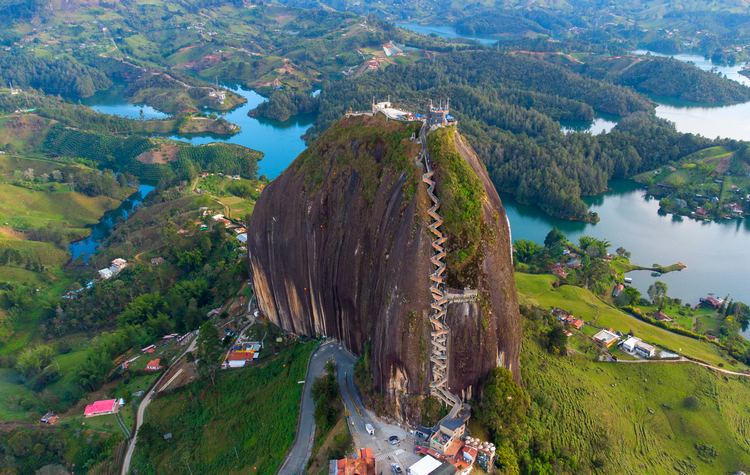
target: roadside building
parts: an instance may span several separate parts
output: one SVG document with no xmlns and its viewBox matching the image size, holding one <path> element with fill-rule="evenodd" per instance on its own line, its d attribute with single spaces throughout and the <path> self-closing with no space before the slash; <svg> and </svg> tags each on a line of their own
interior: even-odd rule
<svg viewBox="0 0 750 475">
<path fill-rule="evenodd" d="M 141 352 L 149 354 L 154 353 L 156 346 L 152 344 L 153 345 L 150 345 L 141 349 Z"/>
<path fill-rule="evenodd" d="M 110 399 L 108 400 L 100 400 L 86 406 L 84 410 L 84 418 L 92 417 L 101 415 L 112 414 L 116 413 L 120 407 L 116 399 Z"/>
<path fill-rule="evenodd" d="M 440 423 L 438 430 L 434 433 L 430 439 L 430 448 L 441 454 L 452 456 L 458 452 L 459 447 L 456 447 L 454 442 L 459 441 L 465 432 L 465 424 L 462 419 L 452 418 Z"/>
<path fill-rule="evenodd" d="M 622 349 L 627 352 L 644 358 L 653 358 L 656 354 L 656 349 L 655 347 L 644 342 L 639 338 L 631 336 L 624 341 L 621 346 Z"/>
<path fill-rule="evenodd" d="M 407 469 L 407 475 L 430 475 L 443 464 L 438 460 L 429 455 L 427 455 L 421 459 Z"/>
<path fill-rule="evenodd" d="M 331 460 L 329 463 L 329 475 L 375 475 L 375 458 L 372 449 L 368 448 L 360 448 L 356 457 L 349 458 L 345 458 L 337 460 Z"/>
<path fill-rule="evenodd" d="M 570 318 L 566 321 L 567 325 L 572 327 L 578 330 L 582 329 L 585 323 L 583 320 L 575 318 Z"/>
<path fill-rule="evenodd" d="M 652 358 L 656 356 L 656 348 L 653 346 L 641 341 L 636 345 L 635 350 L 635 354 L 644 358 Z"/>
<path fill-rule="evenodd" d="M 619 336 L 613 332 L 608 330 L 603 329 L 597 333 L 593 336 L 593 340 L 599 345 L 605 348 L 609 348 L 613 345 L 619 340 Z"/>
<path fill-rule="evenodd" d="M 59 416 L 55 414 L 56 413 L 50 411 L 43 415 L 39 422 L 46 424 L 51 425 L 53 425 L 60 421 L 59 420 Z"/>
<path fill-rule="evenodd" d="M 151 371 L 149 372 L 158 371 L 162 369 L 160 362 L 160 358 L 156 358 L 148 362 L 145 368 L 146 371 Z"/>
</svg>

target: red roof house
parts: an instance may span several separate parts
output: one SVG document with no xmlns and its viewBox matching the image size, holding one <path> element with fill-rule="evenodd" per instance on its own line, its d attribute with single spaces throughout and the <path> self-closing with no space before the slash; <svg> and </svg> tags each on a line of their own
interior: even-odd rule
<svg viewBox="0 0 750 475">
<path fill-rule="evenodd" d="M 580 319 L 574 318 L 570 318 L 567 320 L 567 324 L 573 327 L 578 330 L 580 330 L 584 325 L 584 321 Z"/>
<path fill-rule="evenodd" d="M 363 448 L 359 450 L 359 457 L 339 459 L 336 463 L 336 475 L 375 475 L 375 460 L 372 449 L 368 448 Z"/>
<path fill-rule="evenodd" d="M 160 358 L 156 358 L 148 362 L 145 368 L 147 372 L 148 371 L 159 371 L 161 368 L 160 362 Z"/>
<path fill-rule="evenodd" d="M 84 417 L 90 417 L 108 414 L 112 414 L 117 412 L 119 407 L 116 399 L 111 399 L 109 400 L 100 400 L 86 406 L 84 412 Z"/>
</svg>

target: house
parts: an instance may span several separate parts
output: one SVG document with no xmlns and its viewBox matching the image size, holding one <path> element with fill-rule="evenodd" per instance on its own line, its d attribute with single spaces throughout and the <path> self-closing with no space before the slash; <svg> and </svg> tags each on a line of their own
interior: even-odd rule
<svg viewBox="0 0 750 475">
<path fill-rule="evenodd" d="M 608 330 L 603 329 L 594 335 L 593 339 L 596 343 L 605 348 L 609 348 L 619 340 L 619 336 L 613 332 Z"/>
<path fill-rule="evenodd" d="M 557 263 L 552 266 L 551 270 L 554 275 L 561 279 L 565 279 L 566 278 L 568 274 L 566 270 L 564 269 L 560 263 Z"/>
<path fill-rule="evenodd" d="M 421 459 L 407 469 L 407 475 L 429 475 L 439 468 L 442 464 L 440 461 L 434 458 L 429 455 L 427 455 Z"/>
<path fill-rule="evenodd" d="M 156 346 L 153 344 L 141 349 L 142 354 L 143 353 L 147 353 L 150 354 L 155 352 Z"/>
<path fill-rule="evenodd" d="M 648 344 L 641 341 L 636 344 L 635 349 L 635 354 L 644 358 L 653 358 L 656 354 L 656 348 L 653 346 Z"/>
<path fill-rule="evenodd" d="M 155 257 L 150 260 L 151 265 L 156 266 L 157 266 L 161 265 L 165 263 L 165 259 L 162 257 Z"/>
<path fill-rule="evenodd" d="M 631 336 L 623 342 L 621 346 L 623 350 L 629 353 L 634 354 L 643 358 L 653 358 L 656 354 L 656 348 L 653 346 L 643 342 L 640 338 L 635 337 Z"/>
<path fill-rule="evenodd" d="M 52 425 L 56 424 L 59 420 L 59 416 L 55 414 L 55 413 L 50 411 L 43 415 L 39 422 L 41 422 L 45 424 Z"/>
<path fill-rule="evenodd" d="M 162 368 L 160 364 L 160 358 L 156 358 L 148 362 L 145 368 L 146 371 L 158 371 Z"/>
<path fill-rule="evenodd" d="M 108 268 L 100 269 L 98 273 L 101 279 L 106 280 L 110 279 L 115 276 L 119 274 L 122 270 L 128 266 L 127 260 L 121 258 L 117 258 L 112 261 L 110 266 Z"/>
<path fill-rule="evenodd" d="M 622 343 L 621 348 L 625 351 L 630 353 L 634 352 L 637 343 L 641 341 L 639 338 L 632 336 L 628 338 Z"/>
<path fill-rule="evenodd" d="M 230 368 L 238 368 L 246 366 L 247 363 L 255 358 L 255 351 L 230 351 L 226 359 L 225 363 L 225 367 Z"/>
<path fill-rule="evenodd" d="M 430 439 L 430 448 L 440 454 L 444 454 L 451 452 L 451 448 L 455 449 L 451 455 L 454 455 L 457 451 L 459 447 L 455 447 L 454 441 L 459 441 L 465 432 L 465 423 L 463 419 L 457 418 L 452 418 L 441 422 L 438 430 L 434 433 Z"/>
<path fill-rule="evenodd" d="M 467 461 L 466 456 L 471 456 L 474 452 L 476 455 L 475 462 L 480 468 L 486 472 L 490 472 L 492 470 L 496 453 L 496 446 L 490 442 L 483 441 L 477 438 L 467 436 L 465 440 L 464 452 L 464 456 Z"/>
<path fill-rule="evenodd" d="M 573 259 L 569 260 L 565 265 L 570 268 L 574 269 L 578 269 L 582 267 L 582 264 L 579 258 L 573 258 Z"/>
<path fill-rule="evenodd" d="M 654 318 L 659 321 L 667 322 L 671 322 L 674 320 L 666 314 L 663 311 L 659 310 L 654 313 Z"/>
<path fill-rule="evenodd" d="M 109 400 L 100 400 L 86 406 L 84 412 L 84 417 L 92 417 L 101 415 L 112 414 L 116 413 L 120 407 L 116 399 L 111 399 Z"/>
<path fill-rule="evenodd" d="M 615 299 L 616 298 L 620 296 L 624 290 L 625 286 L 623 286 L 625 285 L 620 283 L 615 286 L 613 290 L 612 295 Z"/>
<path fill-rule="evenodd" d="M 579 330 L 583 327 L 585 323 L 583 320 L 571 317 L 566 321 L 567 325 L 571 326 L 576 329 Z"/>
<path fill-rule="evenodd" d="M 329 464 L 329 475 L 375 475 L 375 458 L 372 449 L 368 448 L 360 448 L 357 456 L 350 458 L 345 458 L 337 460 L 331 460 Z"/>
<path fill-rule="evenodd" d="M 704 305 L 717 309 L 721 307 L 723 303 L 723 299 L 717 298 L 713 296 L 708 296 L 704 298 L 700 298 L 699 302 Z"/>
</svg>

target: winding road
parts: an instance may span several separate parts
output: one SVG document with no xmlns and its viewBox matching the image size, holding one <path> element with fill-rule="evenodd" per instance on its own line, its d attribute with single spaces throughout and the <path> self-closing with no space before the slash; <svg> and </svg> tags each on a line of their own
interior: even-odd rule
<svg viewBox="0 0 750 475">
<path fill-rule="evenodd" d="M 189 352 L 194 351 L 197 344 L 197 337 L 194 336 L 193 339 L 188 347 L 159 378 L 142 400 L 138 408 L 136 415 L 136 426 L 126 452 L 122 466 L 121 475 L 128 475 L 130 466 L 137 441 L 138 432 L 144 420 L 145 411 L 157 391 L 156 390 L 162 382 L 166 375 L 169 374 L 171 368 L 176 364 Z"/>
<path fill-rule="evenodd" d="M 311 358 L 308 368 L 295 441 L 278 473 L 282 475 L 296 475 L 305 474 L 308 461 L 311 457 L 315 431 L 314 410 L 314 402 L 312 396 L 312 385 L 316 378 L 324 374 L 326 362 L 331 359 L 335 360 L 337 379 L 341 397 L 345 405 L 348 427 L 354 439 L 355 446 L 373 448 L 377 463 L 383 472 L 390 469 L 390 463 L 394 461 L 406 466 L 416 461 L 418 457 L 409 449 L 400 445 L 395 447 L 387 442 L 388 436 L 397 435 L 404 442 L 411 436 L 404 428 L 384 422 L 366 409 L 353 379 L 356 357 L 337 341 L 328 341 L 319 347 Z M 368 434 L 366 424 L 371 424 L 375 430 L 375 435 Z"/>
</svg>

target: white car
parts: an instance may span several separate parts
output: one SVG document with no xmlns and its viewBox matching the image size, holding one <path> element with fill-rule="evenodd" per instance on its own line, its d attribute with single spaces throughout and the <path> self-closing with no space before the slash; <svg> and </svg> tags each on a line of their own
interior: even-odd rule
<svg viewBox="0 0 750 475">
<path fill-rule="evenodd" d="M 371 424 L 367 423 L 366 425 L 365 423 L 365 428 L 368 434 L 374 436 L 375 434 L 375 430 L 373 426 Z"/>
</svg>

